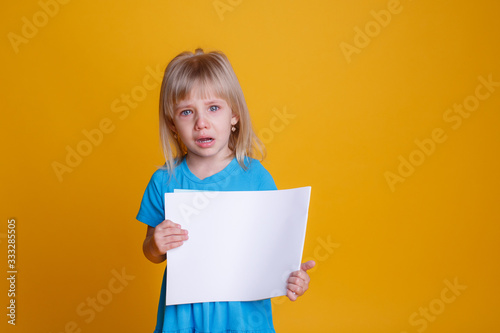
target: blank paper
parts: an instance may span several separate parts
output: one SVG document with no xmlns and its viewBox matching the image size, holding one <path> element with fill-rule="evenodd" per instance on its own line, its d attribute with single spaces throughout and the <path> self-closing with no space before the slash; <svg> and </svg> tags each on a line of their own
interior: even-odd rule
<svg viewBox="0 0 500 333">
<path fill-rule="evenodd" d="M 179 224 L 189 232 L 189 238 L 181 247 L 167 251 L 166 305 L 177 304 L 222 301 L 251 301 L 286 295 L 286 282 L 291 272 L 300 268 L 305 236 L 311 187 L 270 191 L 233 191 L 229 192 L 205 191 L 186 191 L 165 194 L 165 218 Z"/>
</svg>

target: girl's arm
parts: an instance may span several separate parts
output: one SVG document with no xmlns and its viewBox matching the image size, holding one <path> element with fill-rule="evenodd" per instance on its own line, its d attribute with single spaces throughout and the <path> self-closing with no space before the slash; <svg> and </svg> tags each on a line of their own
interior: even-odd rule
<svg viewBox="0 0 500 333">
<path fill-rule="evenodd" d="M 181 229 L 181 226 L 169 220 L 165 220 L 155 227 L 148 226 L 146 237 L 143 243 L 143 251 L 146 258 L 154 263 L 160 263 L 166 260 L 166 252 L 171 249 L 181 246 L 184 241 L 188 239 L 187 230 Z"/>
</svg>

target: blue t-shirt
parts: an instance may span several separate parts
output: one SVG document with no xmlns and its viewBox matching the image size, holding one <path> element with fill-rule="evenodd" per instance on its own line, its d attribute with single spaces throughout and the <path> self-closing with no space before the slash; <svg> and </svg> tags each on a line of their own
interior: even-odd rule
<svg viewBox="0 0 500 333">
<path fill-rule="evenodd" d="M 214 333 L 231 332 L 261 333 L 274 332 L 270 299 L 245 302 L 215 302 L 173 305 L 165 306 L 165 272 L 162 283 L 155 333 L 187 333 L 210 332 Z M 174 192 L 174 189 L 210 190 L 219 191 L 242 191 L 273 190 L 277 189 L 272 177 L 257 159 L 246 159 L 247 170 L 243 169 L 234 158 L 223 170 L 211 176 L 201 180 L 190 171 L 185 159 L 175 168 L 172 176 L 167 170 L 160 169 L 154 173 L 145 191 L 137 218 L 140 221 L 150 226 L 155 227 L 165 219 L 164 207 L 164 193 Z"/>
</svg>

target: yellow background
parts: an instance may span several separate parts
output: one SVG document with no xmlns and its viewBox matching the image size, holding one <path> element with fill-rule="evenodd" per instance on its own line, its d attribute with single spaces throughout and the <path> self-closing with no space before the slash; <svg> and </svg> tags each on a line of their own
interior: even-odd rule
<svg viewBox="0 0 500 333">
<path fill-rule="evenodd" d="M 163 266 L 151 264 L 143 257 L 141 246 L 147 228 L 135 218 L 145 186 L 158 165 L 163 163 L 158 141 L 158 84 L 152 90 L 141 90 L 145 77 L 150 88 L 147 68 L 163 68 L 176 53 L 201 47 L 226 52 L 241 82 L 257 133 L 266 136 L 268 155 L 264 163 L 280 189 L 312 185 L 312 195 L 304 257 L 317 259 L 309 292 L 295 303 L 282 299 L 273 300 L 274 320 L 277 332 L 399 333 L 404 332 L 499 332 L 500 178 L 498 174 L 500 139 L 500 86 L 495 88 L 456 130 L 442 118 L 448 109 L 474 95 L 482 77 L 500 83 L 499 1 L 401 1 L 399 6 L 387 1 L 267 1 L 263 0 L 179 1 L 70 1 L 44 22 L 41 4 L 33 0 L 4 3 L 1 16 L 1 65 L 2 69 L 1 128 L 1 249 L 6 252 L 7 219 L 17 219 L 17 326 L 7 325 L 7 280 L 0 282 L 2 298 L 2 331 L 16 332 L 153 332 Z M 86 140 L 82 131 L 96 129 L 107 118 L 113 127 L 82 161 L 59 180 L 52 163 L 65 163 L 67 145 L 73 149 Z M 447 135 L 410 175 L 390 188 L 385 172 L 397 173 L 401 158 L 420 157 L 415 140 L 429 139 L 436 127 Z M 91 298 L 109 296 L 114 270 L 133 277 L 91 320 L 76 310 Z M 112 103 L 133 92 L 142 99 L 126 114 L 113 112 Z M 347 57 L 340 46 L 356 46 L 356 29 L 371 28 L 368 46 L 358 37 L 358 51 Z M 22 36 L 26 20 L 40 25 L 25 42 L 13 47 L 8 36 Z M 411 315 L 431 306 L 438 314 L 427 320 L 410 323 Z M 376 23 L 373 12 L 397 8 L 385 26 Z M 467 289 L 457 292 L 452 302 L 442 302 L 453 296 L 444 281 L 456 281 Z M 276 120 L 276 111 L 293 115 L 285 122 Z M 1 265 L 6 276 L 6 254 Z M 222 14 L 214 7 L 225 4 Z"/>
</svg>

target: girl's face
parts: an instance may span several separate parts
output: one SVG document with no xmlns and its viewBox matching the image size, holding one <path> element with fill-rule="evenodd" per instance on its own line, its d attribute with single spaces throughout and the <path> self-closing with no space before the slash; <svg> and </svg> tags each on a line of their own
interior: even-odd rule
<svg viewBox="0 0 500 333">
<path fill-rule="evenodd" d="M 232 113 L 232 111 L 226 101 L 210 93 L 206 96 L 201 96 L 200 90 L 195 88 L 190 95 L 176 105 L 173 116 L 174 130 L 186 147 L 188 152 L 188 157 L 193 160 L 219 162 L 223 161 L 229 157 L 232 153 L 228 145 L 232 126 L 238 122 L 238 117 Z"/>
</svg>

